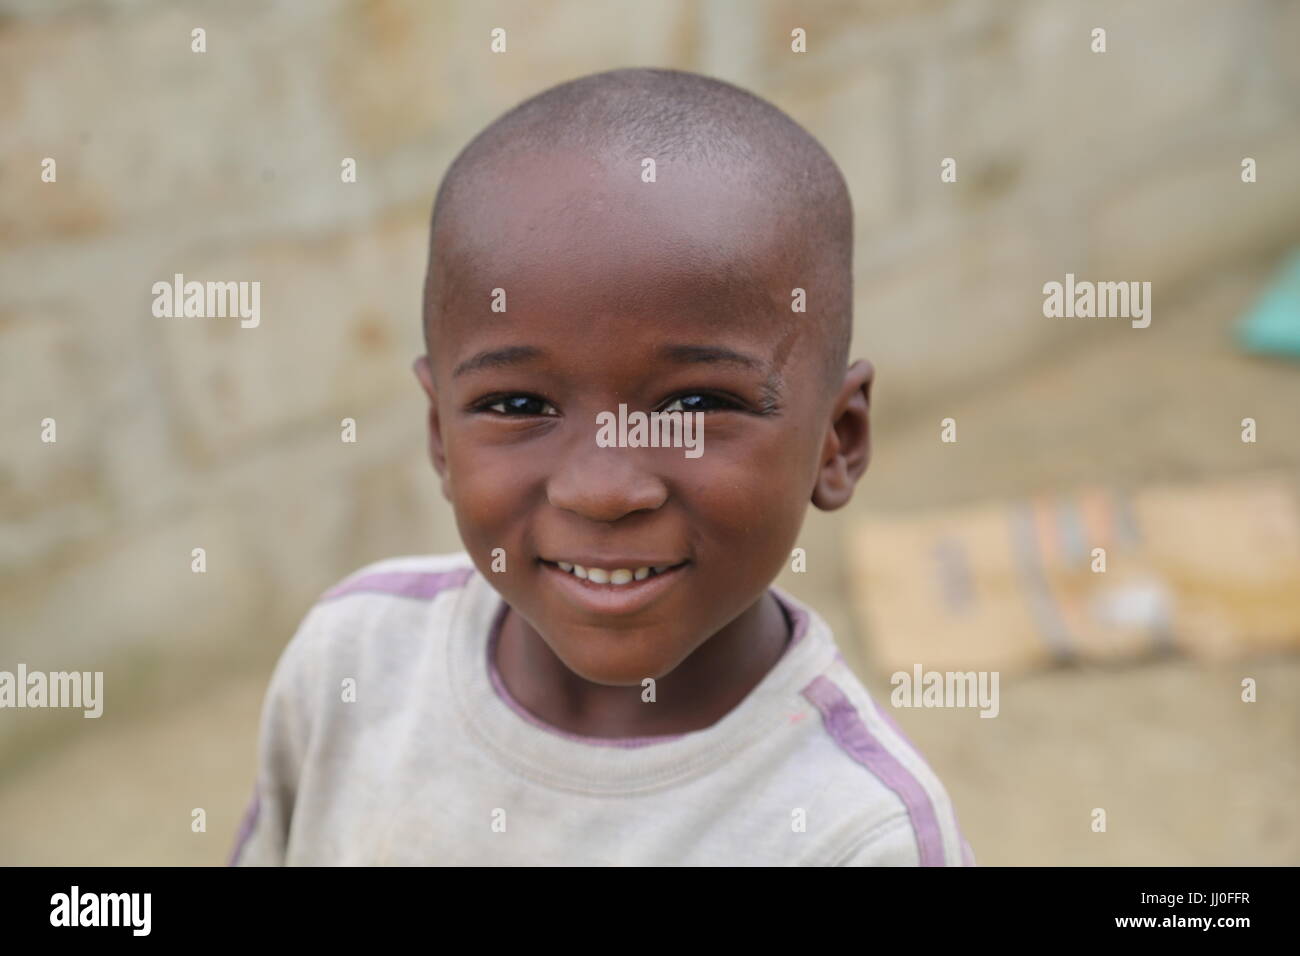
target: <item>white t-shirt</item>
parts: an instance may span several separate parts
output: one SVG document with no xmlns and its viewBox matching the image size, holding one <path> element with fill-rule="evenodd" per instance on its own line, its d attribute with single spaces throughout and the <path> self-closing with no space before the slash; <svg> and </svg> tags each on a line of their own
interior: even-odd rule
<svg viewBox="0 0 1300 956">
<path fill-rule="evenodd" d="M 793 639 L 764 679 L 726 716 L 706 729 L 675 736 L 610 739 L 577 736 L 550 726 L 513 701 L 496 671 L 491 653 L 506 606 L 465 554 L 395 558 L 363 568 L 327 593 L 307 614 L 273 672 L 262 713 L 256 788 L 230 861 L 241 865 L 973 865 L 943 785 L 848 668 L 821 616 L 777 588 L 772 590 L 795 624 Z"/>
</svg>

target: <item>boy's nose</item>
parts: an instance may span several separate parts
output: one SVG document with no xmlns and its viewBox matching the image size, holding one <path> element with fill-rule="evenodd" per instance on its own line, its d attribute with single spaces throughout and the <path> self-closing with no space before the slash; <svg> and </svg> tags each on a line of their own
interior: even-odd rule
<svg viewBox="0 0 1300 956">
<path fill-rule="evenodd" d="M 646 456 L 638 449 L 594 446 L 566 455 L 565 464 L 552 475 L 547 484 L 547 500 L 554 506 L 594 521 L 612 522 L 639 511 L 656 510 L 668 499 L 668 488 L 660 476 L 642 467 Z"/>
</svg>

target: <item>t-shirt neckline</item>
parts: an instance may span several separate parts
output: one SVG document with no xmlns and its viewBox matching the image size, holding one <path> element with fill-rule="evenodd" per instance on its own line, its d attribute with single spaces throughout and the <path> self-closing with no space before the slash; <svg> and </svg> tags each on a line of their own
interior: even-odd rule
<svg viewBox="0 0 1300 956">
<path fill-rule="evenodd" d="M 837 650 L 825 624 L 815 612 L 774 586 L 770 589 L 795 629 L 779 660 L 739 704 L 710 727 L 681 734 L 626 738 L 602 738 L 579 735 L 557 728 L 526 710 L 509 692 L 494 665 L 493 653 L 507 610 L 506 604 L 477 569 L 466 583 L 448 643 L 448 673 L 452 695 L 464 727 L 488 750 L 519 773 L 551 786 L 591 793 L 623 793 L 662 788 L 689 779 L 726 760 L 762 736 L 789 723 L 787 711 L 800 706 L 798 692 L 833 660 Z"/>
<path fill-rule="evenodd" d="M 684 738 L 697 731 L 675 734 L 612 738 L 576 734 L 555 726 L 529 711 L 511 694 L 496 664 L 496 648 L 509 608 L 505 601 L 501 600 L 490 630 L 485 649 L 486 667 L 493 690 L 506 705 L 522 719 L 543 731 L 586 746 L 633 748 L 659 745 Z M 787 604 L 785 599 L 774 591 L 774 595 L 792 632 L 778 659 L 773 666 L 773 671 L 807 633 L 809 616 L 799 609 Z"/>
</svg>

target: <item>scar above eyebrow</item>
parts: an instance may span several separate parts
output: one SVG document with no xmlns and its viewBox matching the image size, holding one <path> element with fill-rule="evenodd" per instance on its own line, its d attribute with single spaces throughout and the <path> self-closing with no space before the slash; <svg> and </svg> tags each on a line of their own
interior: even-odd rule
<svg viewBox="0 0 1300 956">
<path fill-rule="evenodd" d="M 501 348 L 483 351 L 476 354 L 458 364 L 453 372 L 453 378 L 478 370 L 511 366 L 542 357 L 544 353 L 541 349 L 531 346 L 509 346 Z"/>
</svg>

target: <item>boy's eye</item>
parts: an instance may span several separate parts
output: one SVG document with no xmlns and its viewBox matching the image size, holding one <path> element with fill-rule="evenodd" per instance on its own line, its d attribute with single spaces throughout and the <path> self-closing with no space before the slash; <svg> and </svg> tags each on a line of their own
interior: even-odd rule
<svg viewBox="0 0 1300 956">
<path fill-rule="evenodd" d="M 555 416 L 559 413 L 550 403 L 534 396 L 521 394 L 507 396 L 484 405 L 483 407 L 503 415 L 532 416 Z"/>
<path fill-rule="evenodd" d="M 734 409 L 740 407 L 737 403 L 721 397 L 706 393 L 693 393 L 680 396 L 663 409 L 664 412 L 678 411 L 683 412 L 703 412 L 717 410 Z"/>
</svg>

